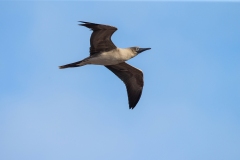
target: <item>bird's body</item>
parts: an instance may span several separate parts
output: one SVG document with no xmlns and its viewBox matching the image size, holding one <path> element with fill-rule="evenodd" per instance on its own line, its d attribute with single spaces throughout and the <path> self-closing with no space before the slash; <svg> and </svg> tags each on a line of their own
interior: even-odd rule
<svg viewBox="0 0 240 160">
<path fill-rule="evenodd" d="M 126 61 L 134 57 L 135 56 L 130 48 L 118 48 L 105 52 L 97 53 L 86 58 L 81 61 L 79 61 L 76 65 L 78 66 L 82 66 L 87 64 L 104 65 L 106 66 L 111 65 L 115 65 Z M 63 67 L 65 66 L 60 66 Z"/>
<path fill-rule="evenodd" d="M 86 22 L 80 21 L 80 22 L 84 23 L 80 25 L 90 28 L 93 32 L 91 36 L 90 43 L 91 44 L 90 51 L 90 56 L 80 61 L 61 66 L 59 67 L 60 69 L 72 67 L 78 67 L 83 66 L 88 64 L 103 65 L 110 70 L 124 82 L 127 88 L 129 103 L 129 108 L 132 109 L 135 107 L 139 100 L 142 92 L 143 84 L 143 76 L 142 71 L 131 66 L 124 62 L 134 57 L 140 53 L 151 48 L 141 48 L 137 47 L 121 48 L 116 47 L 112 42 L 111 39 L 112 34 L 118 29 L 111 26 L 105 25 Z"/>
</svg>

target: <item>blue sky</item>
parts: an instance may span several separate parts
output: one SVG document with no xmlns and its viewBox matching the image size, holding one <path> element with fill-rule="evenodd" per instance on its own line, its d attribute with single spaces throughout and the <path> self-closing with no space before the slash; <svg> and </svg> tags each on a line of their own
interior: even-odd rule
<svg viewBox="0 0 240 160">
<path fill-rule="evenodd" d="M 0 75 L 0 160 L 77 160 L 81 159 L 130 160 L 134 159 L 143 160 L 149 159 L 154 160 L 211 160 L 215 159 L 228 160 L 240 160 L 240 154 L 240 33 L 240 3 L 212 2 L 201 3 L 187 2 L 13 2 L 0 2 L 0 18 L 1 22 L 0 33 Z M 112 39 L 117 46 L 122 47 L 138 46 L 143 47 L 153 48 L 128 61 L 128 63 L 140 69 L 144 72 L 145 85 L 141 99 L 134 110 L 129 110 L 125 86 L 119 79 L 104 67 L 91 65 L 72 69 L 59 70 L 57 66 L 81 60 L 89 55 L 89 38 L 92 32 L 85 28 L 77 25 L 79 20 L 112 25 L 117 27 L 118 31 L 114 33 Z"/>
</svg>

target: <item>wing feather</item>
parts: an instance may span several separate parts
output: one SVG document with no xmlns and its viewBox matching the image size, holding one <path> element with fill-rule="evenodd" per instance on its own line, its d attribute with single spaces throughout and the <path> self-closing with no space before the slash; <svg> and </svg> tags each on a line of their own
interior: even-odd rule
<svg viewBox="0 0 240 160">
<path fill-rule="evenodd" d="M 112 43 L 111 37 L 113 34 L 117 29 L 117 28 L 112 26 L 100 24 L 93 23 L 81 21 L 78 21 L 83 23 L 78 25 L 83 26 L 84 26 L 91 29 L 94 32 L 91 34 L 90 43 L 91 47 L 90 48 L 90 55 L 94 55 L 93 54 L 105 51 L 107 52 L 108 51 L 115 49 L 116 47 L 113 42 Z"/>
<path fill-rule="evenodd" d="M 125 83 L 128 95 L 129 107 L 131 109 L 133 109 L 135 107 L 139 100 L 141 96 L 144 83 L 143 79 L 143 75 L 142 71 L 124 62 L 116 65 L 104 66 L 107 68 L 111 71 L 117 76 Z"/>
</svg>

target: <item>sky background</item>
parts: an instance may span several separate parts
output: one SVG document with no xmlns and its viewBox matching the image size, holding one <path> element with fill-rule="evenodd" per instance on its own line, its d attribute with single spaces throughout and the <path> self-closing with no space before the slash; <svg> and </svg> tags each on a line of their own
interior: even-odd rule
<svg viewBox="0 0 240 160">
<path fill-rule="evenodd" d="M 199 3 L 194 2 L 76 2 L 1 2 L 0 3 L 0 112 L 0 160 L 77 160 L 81 159 L 92 160 L 148 160 L 240 160 L 240 154 L 240 3 L 212 2 Z M 141 98 L 134 110 L 129 110 L 126 90 L 124 85 L 117 77 L 104 67 L 91 65 L 72 69 L 59 70 L 58 66 L 80 60 L 89 55 L 89 40 L 91 33 L 87 28 L 77 26 L 79 20 L 111 25 L 117 27 L 118 31 L 114 33 L 112 40 L 120 48 L 133 46 L 150 47 L 152 48 L 127 62 L 143 71 L 145 84 Z"/>
</svg>

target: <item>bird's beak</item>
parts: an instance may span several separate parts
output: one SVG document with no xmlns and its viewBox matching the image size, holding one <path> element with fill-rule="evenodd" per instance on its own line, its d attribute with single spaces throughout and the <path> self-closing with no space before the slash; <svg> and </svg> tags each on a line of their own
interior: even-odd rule
<svg viewBox="0 0 240 160">
<path fill-rule="evenodd" d="M 140 53 L 147 50 L 150 50 L 152 48 L 138 48 L 140 49 L 136 52 L 139 53 Z"/>
</svg>

